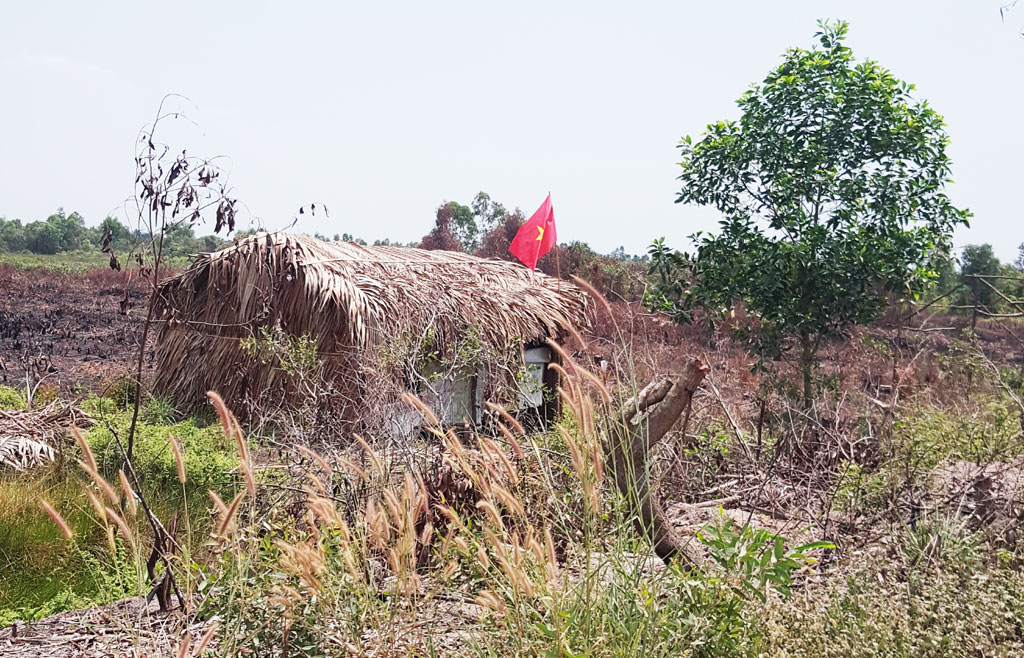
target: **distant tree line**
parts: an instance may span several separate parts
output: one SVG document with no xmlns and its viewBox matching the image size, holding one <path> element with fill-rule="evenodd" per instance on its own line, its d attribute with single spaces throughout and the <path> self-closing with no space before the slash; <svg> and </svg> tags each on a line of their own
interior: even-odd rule
<svg viewBox="0 0 1024 658">
<path fill-rule="evenodd" d="M 480 191 L 468 206 L 450 200 L 441 204 L 436 211 L 434 228 L 421 240 L 419 246 L 423 249 L 457 251 L 482 257 L 514 261 L 508 249 L 527 216 L 519 208 L 511 209 L 492 199 L 488 193 Z M 608 298 L 636 301 L 642 299 L 646 284 L 645 265 L 647 256 L 629 256 L 621 246 L 608 255 L 599 254 L 585 242 L 574 241 L 558 244 L 538 262 L 537 268 L 546 274 L 565 278 L 576 276 L 586 279 Z"/>
<path fill-rule="evenodd" d="M 990 244 L 968 245 L 964 247 L 958 260 L 951 257 L 944 259 L 939 265 L 935 290 L 937 294 L 948 294 L 948 305 L 952 307 L 974 307 L 993 314 L 1018 313 L 1020 305 L 1024 305 L 1024 242 L 1018 248 L 1018 255 L 1013 263 L 1004 263 L 999 260 Z"/>
<path fill-rule="evenodd" d="M 130 229 L 115 218 L 107 216 L 97 227 L 86 227 L 83 216 L 76 212 L 67 213 L 61 208 L 45 219 L 24 223 L 19 219 L 0 218 L 0 252 L 24 252 L 46 255 L 80 251 L 98 251 L 102 246 L 104 233 L 109 232 L 112 247 L 116 252 L 127 252 L 147 240 L 147 235 Z M 227 241 L 212 235 L 196 237 L 193 227 L 186 223 L 170 229 L 165 238 L 165 252 L 169 257 L 185 256 L 199 252 L 214 251 L 225 245 Z"/>
</svg>

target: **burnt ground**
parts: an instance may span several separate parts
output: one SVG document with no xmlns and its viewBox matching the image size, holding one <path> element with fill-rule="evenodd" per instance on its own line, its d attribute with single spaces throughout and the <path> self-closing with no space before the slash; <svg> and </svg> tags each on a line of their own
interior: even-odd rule
<svg viewBox="0 0 1024 658">
<path fill-rule="evenodd" d="M 137 282 L 138 272 L 132 271 L 130 284 L 125 273 L 100 268 L 84 274 L 43 269 L 20 270 L 8 264 L 0 264 L 0 384 L 24 389 L 28 373 L 32 384 L 54 385 L 63 393 L 100 392 L 104 383 L 132 368 L 146 306 L 146 286 Z M 748 357 L 740 353 L 732 343 L 698 325 L 680 326 L 635 304 L 613 303 L 613 318 L 598 312 L 589 351 L 596 360 L 609 359 L 612 347 L 624 338 L 637 350 L 636 375 L 645 380 L 658 370 L 679 366 L 689 358 L 706 354 L 716 372 L 740 374 L 740 382 L 722 381 L 719 385 L 726 398 L 750 384 Z M 856 362 L 879 361 L 869 364 L 875 376 L 889 370 L 880 357 L 865 358 L 863 340 L 866 335 L 876 344 L 888 343 L 916 366 L 915 378 L 926 379 L 924 362 L 949 351 L 951 341 L 971 326 L 969 318 L 937 314 L 917 317 L 906 323 L 901 342 L 892 342 L 897 333 L 889 316 L 872 326 L 855 330 L 852 339 L 828 341 L 822 348 L 823 372 L 827 373 Z M 982 320 L 975 329 L 979 344 L 994 363 L 1024 370 L 1024 345 L 1018 325 Z M 913 358 L 920 351 L 925 358 Z"/>
<path fill-rule="evenodd" d="M 56 388 L 65 393 L 98 392 L 104 383 L 128 369 L 137 345 L 136 337 L 145 313 L 144 289 L 138 285 L 127 285 L 124 273 L 99 269 L 84 275 L 41 269 L 22 271 L 7 265 L 0 265 L 0 384 L 24 390 L 27 377 L 33 387 L 42 382 L 42 388 Z"/>
</svg>

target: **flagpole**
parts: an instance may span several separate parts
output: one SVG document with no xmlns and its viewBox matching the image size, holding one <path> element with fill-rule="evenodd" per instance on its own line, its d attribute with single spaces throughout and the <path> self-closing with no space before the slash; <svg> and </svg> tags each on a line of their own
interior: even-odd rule
<svg viewBox="0 0 1024 658">
<path fill-rule="evenodd" d="M 561 280 L 560 267 L 559 250 L 559 246 L 557 243 L 557 236 L 554 245 L 553 243 L 553 248 L 555 252 L 556 268 L 557 289 L 560 294 L 561 292 Z M 551 194 L 549 189 L 549 198 Z"/>
</svg>

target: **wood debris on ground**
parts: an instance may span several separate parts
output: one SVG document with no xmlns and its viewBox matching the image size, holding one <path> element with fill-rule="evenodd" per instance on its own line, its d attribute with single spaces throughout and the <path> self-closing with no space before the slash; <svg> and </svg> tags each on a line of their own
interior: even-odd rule
<svg viewBox="0 0 1024 658">
<path fill-rule="evenodd" d="M 0 654 L 5 658 L 93 658 L 174 656 L 186 635 L 194 643 L 207 631 L 209 622 L 187 624 L 177 612 L 161 613 L 155 601 L 148 604 L 144 597 L 135 597 L 92 609 L 66 612 L 35 622 L 19 622 L 0 630 Z"/>
</svg>

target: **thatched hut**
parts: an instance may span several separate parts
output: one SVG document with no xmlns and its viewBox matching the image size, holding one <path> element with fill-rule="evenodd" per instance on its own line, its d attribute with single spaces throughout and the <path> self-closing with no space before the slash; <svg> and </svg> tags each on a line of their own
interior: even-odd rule
<svg viewBox="0 0 1024 658">
<path fill-rule="evenodd" d="M 205 391 L 214 389 L 243 414 L 252 403 L 282 402 L 302 405 L 321 395 L 344 421 L 401 428 L 408 416 L 396 398 L 409 389 L 434 406 L 438 416 L 450 422 L 479 422 L 481 403 L 490 399 L 515 407 L 543 407 L 545 398 L 537 386 L 552 356 L 544 343 L 589 322 L 586 294 L 572 284 L 529 271 L 514 263 L 449 252 L 332 242 L 282 233 L 261 233 L 218 252 L 199 255 L 185 272 L 162 283 L 155 315 L 161 324 L 156 343 L 156 391 L 171 396 L 180 406 L 193 407 L 205 402 Z"/>
</svg>

